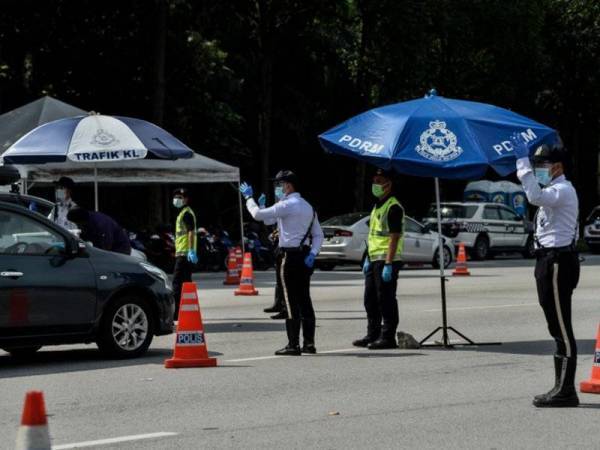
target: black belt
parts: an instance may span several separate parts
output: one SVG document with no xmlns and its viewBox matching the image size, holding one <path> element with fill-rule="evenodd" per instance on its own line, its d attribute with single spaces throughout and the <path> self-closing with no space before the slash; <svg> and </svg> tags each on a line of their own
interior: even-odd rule
<svg viewBox="0 0 600 450">
<path fill-rule="evenodd" d="M 539 256 L 543 256 L 554 253 L 573 253 L 577 252 L 575 245 L 571 244 L 571 245 L 560 247 L 547 247 L 539 248 L 535 250 L 535 254 Z"/>
<path fill-rule="evenodd" d="M 305 246 L 300 246 L 298 247 L 279 247 L 280 251 L 287 253 L 295 253 L 304 252 L 311 247 Z"/>
</svg>

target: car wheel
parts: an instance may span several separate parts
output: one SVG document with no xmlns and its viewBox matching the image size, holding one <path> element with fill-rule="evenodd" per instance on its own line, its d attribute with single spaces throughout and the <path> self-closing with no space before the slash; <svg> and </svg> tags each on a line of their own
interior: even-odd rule
<svg viewBox="0 0 600 450">
<path fill-rule="evenodd" d="M 489 239 L 485 236 L 478 236 L 475 242 L 474 246 L 472 250 L 472 255 L 474 259 L 480 261 L 484 260 L 488 257 L 489 253 Z"/>
<path fill-rule="evenodd" d="M 444 246 L 444 252 L 443 256 L 444 262 L 444 268 L 447 269 L 450 265 L 452 262 L 452 253 L 450 249 L 446 246 Z M 434 256 L 432 260 L 432 266 L 436 269 L 440 268 L 439 267 L 439 253 L 437 249 L 436 250 Z"/>
<path fill-rule="evenodd" d="M 147 302 L 137 297 L 128 296 L 119 299 L 108 306 L 103 315 L 100 326 L 97 342 L 99 349 L 109 356 L 117 358 L 133 358 L 144 354 L 153 340 L 155 317 Z"/>
<path fill-rule="evenodd" d="M 522 254 L 525 259 L 529 259 L 534 258 L 535 254 L 535 251 L 534 240 L 532 236 L 529 236 L 526 243 L 525 248 Z"/>
<path fill-rule="evenodd" d="M 34 355 L 42 346 L 33 346 L 29 347 L 7 348 L 1 348 L 10 354 L 13 358 L 17 358 L 22 359 L 30 357 Z"/>
<path fill-rule="evenodd" d="M 331 271 L 337 266 L 333 263 L 318 263 L 316 267 L 322 271 Z"/>
</svg>

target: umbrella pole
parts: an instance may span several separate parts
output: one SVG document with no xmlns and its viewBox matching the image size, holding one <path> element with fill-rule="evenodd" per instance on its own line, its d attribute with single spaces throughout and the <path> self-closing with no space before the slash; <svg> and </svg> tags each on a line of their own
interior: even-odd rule
<svg viewBox="0 0 600 450">
<path fill-rule="evenodd" d="M 454 344 L 463 346 L 468 345 L 500 345 L 500 342 L 478 343 L 473 341 L 454 328 L 448 326 L 447 321 L 446 282 L 448 281 L 445 276 L 444 259 L 443 254 L 444 244 L 442 232 L 440 192 L 439 184 L 439 180 L 436 176 L 435 181 L 436 207 L 437 213 L 438 243 L 438 251 L 440 271 L 441 294 L 442 312 L 442 326 L 437 328 L 420 341 L 420 345 L 424 347 L 440 347 L 448 349 L 454 346 L 450 341 L 448 335 L 448 330 L 452 331 L 466 341 L 465 343 Z M 433 343 L 427 343 L 428 339 L 439 331 L 442 331 L 442 342 L 437 341 Z"/>
<path fill-rule="evenodd" d="M 245 254 L 244 232 L 243 229 L 243 208 L 242 195 L 240 189 L 240 180 L 238 180 L 238 187 L 237 191 L 238 195 L 239 210 L 240 224 L 240 231 L 241 241 L 242 253 Z"/>
<path fill-rule="evenodd" d="M 97 168 L 98 167 L 94 166 L 94 197 L 95 211 L 98 212 L 99 208 L 98 187 L 98 173 Z"/>
</svg>

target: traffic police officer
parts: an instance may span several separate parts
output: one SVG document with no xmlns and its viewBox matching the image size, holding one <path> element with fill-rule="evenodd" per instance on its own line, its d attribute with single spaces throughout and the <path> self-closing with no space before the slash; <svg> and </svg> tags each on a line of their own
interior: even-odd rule
<svg viewBox="0 0 600 450">
<path fill-rule="evenodd" d="M 198 260 L 196 251 L 197 247 L 196 236 L 196 217 L 194 211 L 189 207 L 190 198 L 187 190 L 183 188 L 179 188 L 174 191 L 173 198 L 173 206 L 180 210 L 176 220 L 175 235 L 175 250 L 176 254 L 173 278 L 173 287 L 176 301 L 175 306 L 175 320 L 178 316 L 181 291 L 184 282 L 192 282 L 193 265 L 197 264 Z"/>
<path fill-rule="evenodd" d="M 70 211 L 78 207 L 78 206 L 73 199 L 74 192 L 76 187 L 75 183 L 70 177 L 62 177 L 57 181 L 55 183 L 55 197 L 56 205 L 53 218 L 54 222 L 68 230 L 73 230 L 77 229 L 77 225 L 67 219 L 67 216 Z"/>
<path fill-rule="evenodd" d="M 316 353 L 315 342 L 316 319 L 310 295 L 310 280 L 313 270 L 315 259 L 319 252 L 323 241 L 323 234 L 315 210 L 297 191 L 298 181 L 296 175 L 289 170 L 279 171 L 274 180 L 277 203 L 270 207 L 261 209 L 254 200 L 252 187 L 244 182 L 239 189 L 247 201 L 246 206 L 253 218 L 265 222 L 276 221 L 279 234 L 279 246 L 281 253 L 280 273 L 287 313 L 286 326 L 288 345 L 274 354 L 279 355 L 299 355 L 303 353 Z M 300 346 L 300 331 L 301 327 L 304 340 L 302 350 Z"/>
<path fill-rule="evenodd" d="M 515 136 L 513 140 L 517 162 L 517 175 L 531 204 L 538 206 L 534 224 L 535 228 L 536 261 L 535 274 L 539 301 L 543 309 L 550 334 L 555 340 L 557 349 L 554 356 L 555 376 L 555 385 L 548 393 L 536 396 L 532 403 L 537 407 L 559 407 L 578 406 L 579 402 L 574 384 L 577 361 L 577 348 L 571 321 L 571 303 L 573 291 L 578 284 L 580 269 L 579 257 L 576 248 L 578 229 L 578 197 L 573 185 L 565 178 L 564 171 L 569 156 L 561 144 L 539 146 L 532 157 L 533 168 L 530 161 L 528 148 L 522 138 Z"/>
<path fill-rule="evenodd" d="M 370 218 L 368 242 L 368 254 L 363 265 L 363 271 L 365 279 L 364 305 L 366 310 L 368 323 L 366 336 L 353 342 L 354 347 L 367 347 L 372 350 L 381 349 L 397 348 L 395 333 L 399 322 L 398 306 L 396 297 L 397 279 L 401 263 L 401 256 L 403 244 L 404 212 L 403 208 L 397 199 L 392 193 L 393 183 L 391 174 L 382 170 L 378 169 L 373 179 L 372 192 L 377 199 Z"/>
</svg>

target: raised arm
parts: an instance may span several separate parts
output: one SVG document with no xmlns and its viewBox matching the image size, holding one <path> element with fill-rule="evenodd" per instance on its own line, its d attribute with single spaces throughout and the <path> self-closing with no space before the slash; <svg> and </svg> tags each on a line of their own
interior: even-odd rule
<svg viewBox="0 0 600 450">
<path fill-rule="evenodd" d="M 564 196 L 560 188 L 552 185 L 544 188 L 540 187 L 535 177 L 529 158 L 521 158 L 517 160 L 517 176 L 521 182 L 529 202 L 534 205 L 539 206 L 555 207 L 563 202 Z"/>
</svg>

